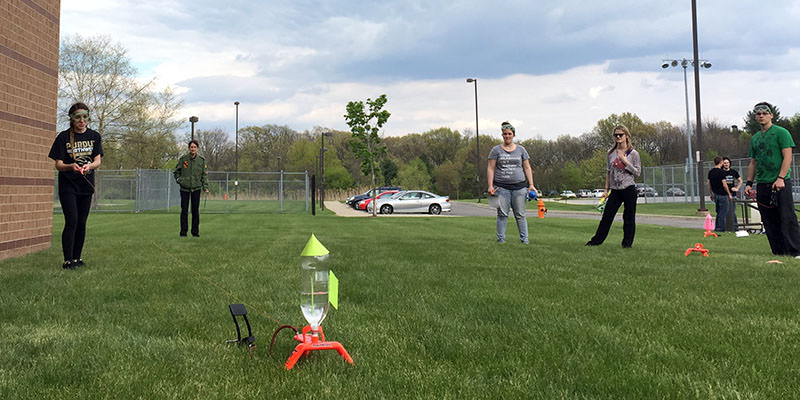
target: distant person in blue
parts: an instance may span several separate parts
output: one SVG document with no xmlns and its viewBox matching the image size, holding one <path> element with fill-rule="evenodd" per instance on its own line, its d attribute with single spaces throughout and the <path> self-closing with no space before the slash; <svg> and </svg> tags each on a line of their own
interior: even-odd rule
<svg viewBox="0 0 800 400">
<path fill-rule="evenodd" d="M 791 178 L 792 150 L 795 144 L 789 132 L 785 128 L 772 124 L 773 114 L 772 106 L 766 102 L 760 102 L 754 106 L 753 112 L 761 130 L 752 137 L 748 155 L 751 159 L 749 165 L 744 193 L 749 197 L 753 191 L 754 178 L 757 183 L 755 195 L 767 238 L 773 254 L 800 257 L 800 230 L 795 212 L 793 201 Z"/>
<path fill-rule="evenodd" d="M 494 147 L 489 153 L 487 169 L 488 187 L 488 194 L 499 197 L 499 206 L 497 210 L 496 231 L 498 243 L 506 242 L 506 227 L 510 209 L 512 209 L 517 223 L 520 239 L 523 244 L 528 244 L 529 240 L 526 216 L 526 198 L 530 190 L 539 193 L 534 185 L 532 169 L 529 162 L 530 157 L 525 148 L 513 142 L 515 135 L 515 129 L 509 122 L 502 122 L 501 128 L 503 143 Z"/>
<path fill-rule="evenodd" d="M 620 206 L 624 203 L 623 222 L 623 231 L 622 248 L 632 248 L 635 234 L 635 215 L 638 196 L 634 180 L 641 172 L 641 165 L 639 153 L 632 147 L 630 130 L 623 125 L 617 125 L 613 131 L 614 146 L 607 153 L 607 164 L 604 195 L 607 199 L 601 220 L 594 236 L 587 242 L 585 246 L 597 246 L 604 242 L 608 234 L 614 218 Z"/>
<path fill-rule="evenodd" d="M 718 156 L 714 158 L 714 167 L 709 171 L 707 176 L 710 199 L 715 203 L 716 218 L 715 221 L 715 232 L 722 232 L 726 230 L 726 226 L 729 210 L 733 203 L 733 195 L 727 183 L 726 175 L 723 169 L 723 159 Z"/>
</svg>

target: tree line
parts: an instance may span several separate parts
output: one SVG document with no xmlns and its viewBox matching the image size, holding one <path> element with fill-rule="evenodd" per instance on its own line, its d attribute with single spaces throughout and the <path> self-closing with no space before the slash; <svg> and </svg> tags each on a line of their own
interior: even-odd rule
<svg viewBox="0 0 800 400">
<path fill-rule="evenodd" d="M 185 152 L 189 136 L 186 123 L 179 117 L 183 101 L 170 90 L 154 91 L 154 80 L 141 81 L 124 48 L 105 37 L 83 37 L 75 35 L 62 41 L 59 69 L 59 109 L 65 110 L 75 101 L 85 102 L 92 110 L 90 126 L 103 135 L 105 153 L 102 167 L 107 169 L 156 168 L 172 168 L 178 157 Z M 210 170 L 235 171 L 238 153 L 238 171 L 308 171 L 313 174 L 319 172 L 322 136 L 325 132 L 324 176 L 327 188 L 343 190 L 371 186 L 370 177 L 363 173 L 362 162 L 354 153 L 352 132 L 317 127 L 300 132 L 278 123 L 240 127 L 238 150 L 233 139 L 234 133 L 221 128 L 196 130 L 195 135 Z M 640 152 L 643 166 L 683 164 L 687 156 L 686 131 L 665 121 L 645 122 L 632 112 L 611 115 L 597 122 L 591 131 L 576 135 L 563 135 L 555 139 L 534 138 L 518 141 L 530 154 L 536 185 L 541 190 L 575 189 L 579 187 L 602 187 L 604 182 L 605 154 L 612 142 L 611 133 L 614 126 L 622 122 L 632 131 L 634 147 Z M 374 167 L 376 183 L 429 190 L 457 198 L 473 198 L 486 189 L 486 158 L 491 148 L 502 142 L 499 127 L 485 130 L 477 139 L 474 131 L 440 127 L 424 132 L 381 138 L 386 151 Z M 703 123 L 703 157 L 707 160 L 717 155 L 726 155 L 732 158 L 746 157 L 751 136 L 760 129 L 751 111 L 743 117 L 744 126 L 740 129 L 709 120 Z M 776 108 L 773 122 L 788 129 L 796 143 L 800 144 L 800 112 L 785 119 Z M 693 135 L 692 149 L 697 149 L 697 137 Z M 62 112 L 61 126 L 68 125 Z M 342 104 L 343 120 L 346 111 Z"/>
</svg>

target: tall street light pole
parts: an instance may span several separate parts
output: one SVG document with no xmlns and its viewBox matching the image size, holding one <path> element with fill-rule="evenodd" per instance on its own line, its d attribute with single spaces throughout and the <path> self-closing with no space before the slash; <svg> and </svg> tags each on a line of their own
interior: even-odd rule
<svg viewBox="0 0 800 400">
<path fill-rule="evenodd" d="M 663 60 L 662 68 L 677 67 L 679 64 L 683 69 L 685 96 L 686 122 L 687 141 L 688 153 L 687 165 L 688 169 L 687 174 L 690 180 L 690 196 L 694 198 L 695 192 L 695 175 L 693 165 L 693 159 L 691 139 L 692 131 L 690 120 L 690 116 L 688 98 L 688 91 L 687 68 L 693 62 L 684 58 L 680 60 L 672 59 L 667 59 Z M 707 68 L 711 68 L 711 63 L 706 60 L 699 60 L 701 67 Z"/>
<path fill-rule="evenodd" d="M 321 210 L 324 210 L 325 191 L 324 168 L 324 152 L 328 150 L 324 145 L 324 136 L 331 136 L 334 134 L 331 132 L 325 132 L 321 134 L 320 162 L 320 206 Z"/>
<path fill-rule="evenodd" d="M 465 82 L 474 84 L 475 107 L 476 137 L 476 164 L 475 162 L 476 170 L 477 199 L 478 204 L 480 202 L 481 197 L 480 170 L 480 162 L 479 139 L 478 110 L 477 83 L 477 78 L 467 78 Z"/>
<path fill-rule="evenodd" d="M 235 187 L 235 200 L 238 200 L 238 174 L 239 168 L 238 163 L 239 159 L 238 154 L 238 110 L 240 102 L 238 101 L 234 101 L 235 109 L 235 171 L 236 173 L 234 185 Z"/>
<path fill-rule="evenodd" d="M 697 169 L 699 196 L 700 200 L 699 207 L 697 211 L 698 214 L 704 214 L 708 211 L 705 206 L 705 194 L 704 185 L 701 184 L 702 180 L 702 121 L 701 114 L 699 72 L 700 64 L 698 54 L 697 14 L 696 4 L 696 0 L 692 0 L 691 4 L 692 10 L 693 56 L 694 77 L 695 97 L 696 119 L 697 128 L 696 129 L 698 151 L 697 152 Z"/>
<path fill-rule="evenodd" d="M 195 127 L 195 123 L 199 121 L 199 118 L 195 116 L 191 116 L 189 119 L 189 120 L 191 124 L 191 140 L 194 140 Z"/>
</svg>

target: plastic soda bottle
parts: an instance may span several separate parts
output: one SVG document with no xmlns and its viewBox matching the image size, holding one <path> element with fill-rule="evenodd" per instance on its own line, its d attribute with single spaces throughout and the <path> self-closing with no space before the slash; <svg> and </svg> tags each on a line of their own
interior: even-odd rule
<svg viewBox="0 0 800 400">
<path fill-rule="evenodd" d="M 300 304 L 303 315 L 311 327 L 312 331 L 317 331 L 321 323 L 324 319 L 327 313 L 329 301 L 328 298 L 328 285 L 330 265 L 330 255 L 328 250 L 312 235 L 301 254 L 300 260 L 302 269 L 301 272 L 301 299 Z"/>
</svg>

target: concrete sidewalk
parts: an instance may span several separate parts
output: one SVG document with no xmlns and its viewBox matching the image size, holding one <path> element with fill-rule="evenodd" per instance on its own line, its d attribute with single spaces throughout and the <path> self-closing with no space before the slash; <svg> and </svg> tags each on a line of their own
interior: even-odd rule
<svg viewBox="0 0 800 400">
<path fill-rule="evenodd" d="M 335 213 L 336 215 L 346 217 L 360 217 L 372 215 L 362 211 L 356 210 L 344 203 L 337 201 L 329 201 L 327 200 L 323 203 L 325 204 L 325 208 Z"/>
</svg>

